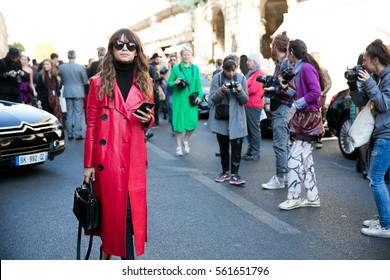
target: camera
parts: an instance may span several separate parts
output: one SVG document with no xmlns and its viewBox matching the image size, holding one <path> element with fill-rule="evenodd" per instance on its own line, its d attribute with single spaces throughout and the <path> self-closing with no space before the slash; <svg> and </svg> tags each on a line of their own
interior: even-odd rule
<svg viewBox="0 0 390 280">
<path fill-rule="evenodd" d="M 237 90 L 238 82 L 234 81 L 232 81 L 228 83 L 224 83 L 224 86 L 228 88 L 229 89 L 231 94 L 237 94 L 238 91 Z"/>
<path fill-rule="evenodd" d="M 178 87 L 182 88 L 186 88 L 189 84 L 189 83 L 188 81 L 184 79 L 180 79 L 179 83 L 178 84 L 177 83 Z"/>
<path fill-rule="evenodd" d="M 17 70 L 19 71 L 15 71 L 16 78 L 15 76 L 17 83 L 21 83 L 22 81 L 21 75 L 20 75 L 22 71 L 23 70 Z"/>
<path fill-rule="evenodd" d="M 360 70 L 364 70 L 364 69 L 361 65 L 357 65 L 352 68 L 347 70 L 344 74 L 345 78 L 349 81 L 357 81 L 358 79 L 358 71 Z"/>
<path fill-rule="evenodd" d="M 287 69 L 286 69 L 281 72 L 281 76 L 283 80 L 283 84 L 287 84 L 288 83 L 294 78 L 296 74 L 294 73 L 293 69 L 289 68 Z"/>
<path fill-rule="evenodd" d="M 263 88 L 267 88 L 272 86 L 272 84 L 273 76 L 269 75 L 268 75 L 264 77 L 260 75 L 258 75 L 256 79 L 257 82 L 263 83 Z"/>
</svg>

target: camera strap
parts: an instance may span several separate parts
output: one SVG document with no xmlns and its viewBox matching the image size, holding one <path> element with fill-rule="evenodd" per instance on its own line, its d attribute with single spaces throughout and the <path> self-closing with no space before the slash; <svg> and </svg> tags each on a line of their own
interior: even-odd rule
<svg viewBox="0 0 390 280">
<path fill-rule="evenodd" d="M 194 76 L 194 68 L 192 62 L 191 65 L 191 71 L 192 77 L 191 81 L 189 81 L 189 80 L 186 76 L 181 66 L 181 62 L 179 65 L 179 69 L 180 71 L 183 75 L 186 80 L 190 82 L 190 83 L 191 84 L 193 80 Z M 187 87 L 189 92 L 190 92 L 190 88 L 188 87 Z"/>
</svg>

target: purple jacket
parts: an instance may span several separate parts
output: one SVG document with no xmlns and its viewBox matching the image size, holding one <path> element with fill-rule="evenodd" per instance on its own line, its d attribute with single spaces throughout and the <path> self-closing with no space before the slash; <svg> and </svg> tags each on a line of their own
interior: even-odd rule
<svg viewBox="0 0 390 280">
<path fill-rule="evenodd" d="M 289 89 L 289 94 L 295 93 L 295 99 L 294 103 L 298 110 L 304 110 L 306 111 L 317 110 L 321 107 L 320 103 L 321 89 L 320 85 L 319 74 L 315 68 L 309 63 L 303 63 L 301 68 L 297 77 L 299 79 L 298 83 L 294 83 L 297 85 L 297 93 L 293 90 Z"/>
</svg>

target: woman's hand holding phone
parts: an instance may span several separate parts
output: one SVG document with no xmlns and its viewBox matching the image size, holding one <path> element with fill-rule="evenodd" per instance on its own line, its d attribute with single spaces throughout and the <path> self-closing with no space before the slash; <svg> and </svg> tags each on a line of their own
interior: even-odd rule
<svg viewBox="0 0 390 280">
<path fill-rule="evenodd" d="M 143 123 L 148 123 L 150 122 L 152 117 L 151 114 L 151 110 L 155 107 L 155 103 L 147 102 L 142 103 L 133 114 L 133 116 L 140 120 Z"/>
</svg>

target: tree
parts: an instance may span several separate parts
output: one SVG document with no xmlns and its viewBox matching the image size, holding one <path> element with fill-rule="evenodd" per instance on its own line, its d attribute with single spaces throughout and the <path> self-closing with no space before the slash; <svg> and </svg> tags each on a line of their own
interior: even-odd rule
<svg viewBox="0 0 390 280">
<path fill-rule="evenodd" d="M 172 5 L 176 5 L 181 6 L 184 10 L 188 10 L 187 11 L 195 8 L 198 4 L 205 3 L 205 1 L 203 0 L 168 0 L 171 4 Z"/>
<path fill-rule="evenodd" d="M 39 62 L 49 58 L 51 53 L 57 53 L 57 51 L 55 47 L 50 43 L 41 43 L 37 45 L 34 50 L 34 56 L 37 60 Z"/>
</svg>

